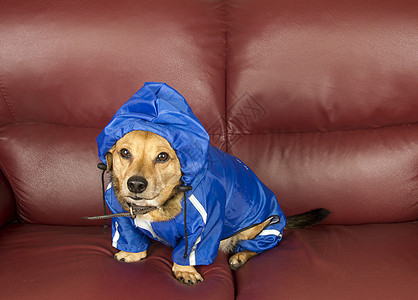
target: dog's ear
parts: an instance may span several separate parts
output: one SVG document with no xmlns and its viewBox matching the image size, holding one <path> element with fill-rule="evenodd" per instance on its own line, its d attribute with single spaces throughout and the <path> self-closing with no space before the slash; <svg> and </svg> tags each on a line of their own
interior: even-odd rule
<svg viewBox="0 0 418 300">
<path fill-rule="evenodd" d="M 106 154 L 105 156 L 106 160 L 107 167 L 106 171 L 107 173 L 111 171 L 112 171 L 113 163 L 113 157 L 114 147 L 112 147 Z"/>
</svg>

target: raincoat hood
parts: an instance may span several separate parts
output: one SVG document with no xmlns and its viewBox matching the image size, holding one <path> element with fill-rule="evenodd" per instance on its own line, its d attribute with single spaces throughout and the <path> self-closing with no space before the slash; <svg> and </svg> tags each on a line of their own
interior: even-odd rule
<svg viewBox="0 0 418 300">
<path fill-rule="evenodd" d="M 131 131 L 137 130 L 150 131 L 163 137 L 169 142 L 179 158 L 183 175 L 182 179 L 185 185 L 192 185 L 196 184 L 196 180 L 202 177 L 207 161 L 209 142 L 209 136 L 202 124 L 193 113 L 190 107 L 182 96 L 174 89 L 164 83 L 146 82 L 143 87 L 128 100 L 115 114 L 109 123 L 100 134 L 97 139 L 99 157 L 102 162 L 106 164 L 105 155 L 118 140 Z"/>
</svg>

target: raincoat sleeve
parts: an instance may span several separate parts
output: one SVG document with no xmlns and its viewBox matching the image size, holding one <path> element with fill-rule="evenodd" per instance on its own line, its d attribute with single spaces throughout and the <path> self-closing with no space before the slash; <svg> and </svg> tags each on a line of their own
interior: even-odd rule
<svg viewBox="0 0 418 300">
<path fill-rule="evenodd" d="M 120 250 L 128 252 L 136 253 L 141 252 L 147 250 L 150 244 L 149 238 L 133 225 L 130 219 L 126 217 L 116 217 L 112 219 L 112 246 Z"/>
<path fill-rule="evenodd" d="M 208 265 L 214 262 L 217 255 L 223 227 L 223 222 L 221 216 L 223 213 L 223 207 L 218 203 L 209 207 L 199 202 L 195 196 L 191 195 L 187 202 L 188 207 L 187 210 L 187 250 L 186 247 L 186 238 L 185 236 L 180 240 L 175 248 L 174 248 L 172 257 L 174 262 L 180 265 L 187 265 L 191 266 L 200 265 Z M 184 228 L 179 227 L 178 230 L 184 232 Z"/>
</svg>

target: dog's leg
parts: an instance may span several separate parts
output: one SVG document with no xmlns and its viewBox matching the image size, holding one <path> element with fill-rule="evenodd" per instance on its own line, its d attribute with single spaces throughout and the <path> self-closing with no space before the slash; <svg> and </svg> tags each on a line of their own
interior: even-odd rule
<svg viewBox="0 0 418 300">
<path fill-rule="evenodd" d="M 235 247 L 236 243 L 242 240 L 249 240 L 254 238 L 271 223 L 271 217 L 265 221 L 242 232 L 237 235 L 232 239 L 231 238 L 231 243 L 233 243 L 233 247 Z M 249 259 L 257 255 L 257 253 L 248 250 L 244 250 L 244 251 L 236 253 L 229 258 L 229 264 L 232 270 L 236 270 L 243 266 Z"/>
<path fill-rule="evenodd" d="M 177 280 L 181 282 L 189 285 L 193 285 L 197 283 L 199 283 L 203 281 L 203 277 L 199 274 L 193 266 L 182 266 L 175 263 L 173 263 L 173 267 L 172 268 L 173 274 Z"/>
<path fill-rule="evenodd" d="M 147 252 L 145 249 L 145 251 L 137 253 L 133 253 L 129 252 L 121 251 L 115 254 L 114 257 L 116 259 L 119 261 L 126 262 L 136 262 L 146 258 L 147 256 Z"/>
</svg>

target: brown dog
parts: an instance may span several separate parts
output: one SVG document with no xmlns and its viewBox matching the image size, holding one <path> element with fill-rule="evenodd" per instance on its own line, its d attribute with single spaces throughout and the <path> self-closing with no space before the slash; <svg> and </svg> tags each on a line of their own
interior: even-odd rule
<svg viewBox="0 0 418 300">
<path fill-rule="evenodd" d="M 161 222 L 173 219 L 182 211 L 182 200 L 185 193 L 177 188 L 182 184 L 181 180 L 182 174 L 180 162 L 175 152 L 168 141 L 159 135 L 145 131 L 131 131 L 116 142 L 106 155 L 107 171 L 112 171 L 112 182 L 116 197 L 119 202 L 126 211 L 137 211 L 135 219 L 153 222 Z M 219 248 L 225 252 L 232 252 L 239 241 L 253 239 L 271 223 L 271 218 L 259 224 L 255 224 L 249 228 L 221 241 Z M 324 219 L 328 212 L 319 210 L 294 217 L 289 217 L 287 228 L 300 228 L 315 224 Z M 172 271 L 178 281 L 188 284 L 194 284 L 203 280 L 201 276 L 193 266 L 183 266 L 173 263 Z M 255 252 L 244 250 L 231 256 L 229 263 L 232 269 L 237 269 L 247 262 L 250 258 L 256 256 Z M 127 262 L 135 262 L 146 258 L 147 251 L 136 253 L 121 251 L 114 256 L 117 260 Z"/>
</svg>

